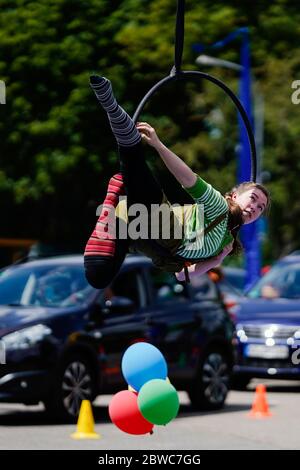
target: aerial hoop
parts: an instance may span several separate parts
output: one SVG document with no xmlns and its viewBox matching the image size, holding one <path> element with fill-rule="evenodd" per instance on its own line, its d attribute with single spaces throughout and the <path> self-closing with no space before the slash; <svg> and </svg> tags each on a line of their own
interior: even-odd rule
<svg viewBox="0 0 300 470">
<path fill-rule="evenodd" d="M 241 117 L 246 129 L 250 148 L 251 160 L 251 181 L 256 181 L 257 173 L 257 161 L 255 140 L 249 118 L 241 102 L 232 90 L 220 80 L 209 74 L 198 71 L 181 71 L 181 64 L 184 40 L 184 14 L 185 0 L 178 0 L 177 7 L 176 25 L 175 32 L 175 44 L 174 65 L 169 75 L 158 82 L 148 91 L 138 106 L 133 116 L 133 121 L 136 123 L 145 105 L 158 90 L 171 82 L 178 80 L 186 80 L 191 78 L 193 79 L 200 80 L 204 79 L 210 81 L 223 90 L 235 105 Z"/>
</svg>

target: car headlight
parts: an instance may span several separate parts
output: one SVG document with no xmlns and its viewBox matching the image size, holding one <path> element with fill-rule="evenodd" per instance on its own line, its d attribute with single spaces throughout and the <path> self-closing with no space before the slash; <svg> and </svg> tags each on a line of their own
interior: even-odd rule
<svg viewBox="0 0 300 470">
<path fill-rule="evenodd" d="M 42 324 L 38 324 L 27 328 L 22 329 L 12 333 L 10 333 L 2 337 L 1 339 L 4 343 L 7 350 L 18 349 L 27 349 L 35 345 L 39 342 L 46 336 L 51 334 L 52 330 L 48 327 Z"/>
</svg>

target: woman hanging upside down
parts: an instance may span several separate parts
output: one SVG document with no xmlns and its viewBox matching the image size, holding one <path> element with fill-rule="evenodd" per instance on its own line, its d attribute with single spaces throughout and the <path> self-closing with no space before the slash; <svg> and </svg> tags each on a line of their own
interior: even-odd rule
<svg viewBox="0 0 300 470">
<path fill-rule="evenodd" d="M 241 225 L 253 222 L 264 213 L 270 202 L 270 195 L 264 186 L 253 182 L 242 183 L 223 196 L 196 174 L 176 155 L 161 142 L 154 129 L 147 122 L 141 122 L 136 125 L 125 111 L 119 106 L 114 97 L 110 81 L 105 78 L 94 75 L 90 79 L 90 84 L 103 108 L 107 113 L 111 127 L 118 144 L 120 160 L 120 172 L 111 178 L 101 212 L 95 228 L 85 248 L 84 261 L 86 276 L 92 286 L 99 289 L 107 286 L 117 274 L 129 249 L 134 249 L 145 254 L 153 260 L 154 264 L 162 269 L 176 273 L 177 279 L 181 281 L 190 274 L 201 274 L 220 264 L 229 253 L 234 254 L 238 252 L 241 246 L 236 237 Z M 158 153 L 169 170 L 195 202 L 187 210 L 177 211 L 171 205 L 162 189 L 152 174 L 144 158 L 142 140 L 154 148 Z M 144 228 L 149 237 L 133 236 L 128 229 L 126 238 L 118 236 L 122 219 L 115 217 L 115 224 L 107 223 L 109 213 L 118 207 L 120 198 L 126 196 L 128 220 L 130 226 L 130 209 L 135 204 L 143 205 L 149 215 Z M 157 209 L 163 205 L 168 208 L 171 229 L 184 227 L 179 238 L 170 232 L 166 238 L 162 233 L 165 224 L 159 221 Z M 158 235 L 153 239 L 150 224 L 158 223 Z"/>
</svg>

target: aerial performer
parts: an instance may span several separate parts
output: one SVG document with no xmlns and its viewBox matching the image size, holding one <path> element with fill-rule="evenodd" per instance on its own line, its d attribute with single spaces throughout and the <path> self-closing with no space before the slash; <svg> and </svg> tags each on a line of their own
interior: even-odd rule
<svg viewBox="0 0 300 470">
<path fill-rule="evenodd" d="M 153 127 L 145 122 L 135 123 L 115 99 L 110 81 L 97 75 L 91 75 L 90 83 L 100 104 L 107 114 L 112 131 L 117 141 L 120 161 L 120 172 L 114 175 L 109 182 L 107 192 L 97 224 L 85 247 L 84 260 L 85 271 L 87 279 L 92 286 L 99 289 L 108 286 L 118 273 L 128 251 L 137 251 L 149 257 L 158 268 L 175 273 L 178 281 L 189 280 L 190 275 L 203 274 L 221 263 L 227 255 L 237 254 L 242 248 L 237 236 L 242 225 L 254 222 L 266 211 L 270 202 L 269 192 L 263 185 L 250 181 L 239 184 L 223 195 L 199 175 L 195 174 L 190 167 L 162 143 Z M 154 148 L 168 169 L 184 189 L 191 197 L 194 202 L 187 211 L 183 212 L 180 221 L 184 220 L 182 236 L 175 238 L 171 229 L 169 238 L 162 236 L 163 227 L 159 227 L 156 239 L 131 237 L 129 231 L 126 238 L 120 238 L 115 230 L 120 224 L 120 219 L 116 216 L 116 224 L 107 223 L 108 209 L 116 209 L 122 196 L 126 194 L 127 212 L 135 204 L 143 205 L 151 216 L 153 209 L 164 205 L 169 208 L 170 228 L 178 227 L 178 211 L 174 210 L 166 195 L 166 191 L 158 183 L 147 164 L 143 153 L 143 142 Z M 153 224 L 153 218 L 149 217 L 146 224 Z M 201 221 L 199 214 L 205 215 Z M 127 223 L 131 220 L 127 215 Z M 157 216 L 156 223 L 160 224 Z"/>
</svg>

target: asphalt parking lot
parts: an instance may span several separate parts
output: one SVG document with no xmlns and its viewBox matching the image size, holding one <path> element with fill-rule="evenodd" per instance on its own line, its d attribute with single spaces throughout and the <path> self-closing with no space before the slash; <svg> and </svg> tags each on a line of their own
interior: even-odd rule
<svg viewBox="0 0 300 470">
<path fill-rule="evenodd" d="M 143 450 L 150 449 L 203 450 L 226 449 L 230 450 L 239 449 L 251 450 L 260 449 L 298 449 L 300 432 L 299 405 L 300 382 L 267 381 L 256 380 L 252 381 L 247 391 L 231 391 L 226 404 L 223 410 L 209 413 L 192 411 L 186 393 L 180 392 L 180 401 L 181 405 L 178 417 L 166 426 L 155 426 L 153 435 L 139 436 L 132 436 L 121 432 L 110 422 L 107 409 L 111 396 L 107 395 L 99 397 L 94 404 L 95 430 L 102 436 L 97 440 L 73 440 L 70 436 L 76 429 L 75 425 L 58 424 L 49 422 L 43 413 L 41 405 L 27 407 L 23 405 L 7 404 L 0 404 L 0 449 L 39 450 L 57 450 L 61 449 L 72 450 L 98 450 L 127 449 Z M 254 396 L 255 386 L 259 383 L 265 383 L 267 387 L 267 397 L 272 417 L 263 419 L 253 419 L 248 416 Z"/>
</svg>

